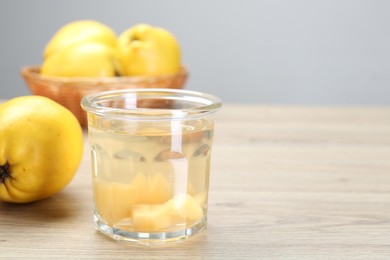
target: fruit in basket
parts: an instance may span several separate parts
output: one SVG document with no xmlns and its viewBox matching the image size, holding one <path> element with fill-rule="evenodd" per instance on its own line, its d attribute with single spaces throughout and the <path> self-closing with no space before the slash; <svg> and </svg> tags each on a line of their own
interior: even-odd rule
<svg viewBox="0 0 390 260">
<path fill-rule="evenodd" d="M 110 77 L 117 76 L 122 74 L 122 66 L 120 62 L 118 54 L 115 48 L 96 42 L 80 42 L 82 43 L 73 44 L 58 51 L 46 58 L 41 68 L 41 74 L 44 75 L 64 77 Z"/>
<path fill-rule="evenodd" d="M 116 43 L 116 35 L 114 31 L 109 27 L 103 24 L 96 21 L 90 20 L 79 20 L 67 24 L 60 28 L 54 35 L 50 40 L 46 46 L 44 52 L 44 57 L 45 59 L 54 53 L 58 51 L 71 45 L 76 44 L 83 42 L 95 42 L 103 44 L 108 46 L 115 47 Z"/>
<path fill-rule="evenodd" d="M 55 102 L 45 97 L 37 96 L 25 96 L 12 99 L 0 105 L 0 200 L 18 203 L 25 203 L 40 200 L 54 195 L 66 186 L 74 176 L 81 160 L 83 148 L 83 137 L 81 128 L 75 116 L 67 109 Z"/>
<path fill-rule="evenodd" d="M 62 77 L 102 77 L 127 76 L 143 76 L 172 75 L 178 73 L 181 67 L 181 60 L 180 47 L 174 36 L 166 29 L 145 24 L 138 24 L 126 30 L 117 38 L 115 32 L 109 27 L 96 21 L 88 20 L 80 20 L 65 25 L 58 30 L 47 44 L 44 51 L 44 60 L 40 70 L 42 75 Z"/>
<path fill-rule="evenodd" d="M 120 34 L 118 38 L 118 47 L 124 70 L 124 74 L 128 76 L 149 75 L 174 74 L 179 71 L 181 64 L 180 46 L 175 38 L 170 32 L 163 28 L 155 27 L 145 24 L 138 24 Z"/>
<path fill-rule="evenodd" d="M 122 74 L 122 67 L 116 45 L 117 41 L 116 35 L 111 28 L 101 23 L 90 20 L 80 20 L 68 24 L 59 29 L 46 46 L 44 53 L 44 61 L 41 67 L 41 75 L 64 77 L 110 77 L 117 76 Z"/>
</svg>

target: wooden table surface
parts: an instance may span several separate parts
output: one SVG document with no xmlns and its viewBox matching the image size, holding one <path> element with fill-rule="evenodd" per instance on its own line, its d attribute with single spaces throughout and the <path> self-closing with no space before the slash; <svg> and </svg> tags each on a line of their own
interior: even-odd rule
<svg viewBox="0 0 390 260">
<path fill-rule="evenodd" d="M 94 230 L 92 217 L 91 171 L 89 149 L 86 145 L 83 161 L 75 178 L 63 191 L 48 199 L 39 202 L 23 205 L 0 203 L 0 259 L 49 259 L 67 258 L 76 259 L 304 259 L 390 259 L 390 107 L 308 107 L 240 105 L 226 104 L 218 115 L 211 170 L 208 227 L 206 231 L 184 242 L 150 247 L 115 241 Z"/>
</svg>

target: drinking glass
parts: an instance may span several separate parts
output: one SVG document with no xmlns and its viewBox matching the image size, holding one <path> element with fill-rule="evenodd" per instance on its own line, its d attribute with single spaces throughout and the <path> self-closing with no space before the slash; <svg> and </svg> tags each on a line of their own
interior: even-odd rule
<svg viewBox="0 0 390 260">
<path fill-rule="evenodd" d="M 172 89 L 148 89 L 144 88 L 101 92 L 85 96 L 80 103 L 88 116 L 88 131 L 91 154 L 95 228 L 114 239 L 131 241 L 149 244 L 154 243 L 172 241 L 189 238 L 205 229 L 207 224 L 207 213 L 211 151 L 212 149 L 215 116 L 222 104 L 218 97 L 208 94 L 193 91 Z"/>
</svg>

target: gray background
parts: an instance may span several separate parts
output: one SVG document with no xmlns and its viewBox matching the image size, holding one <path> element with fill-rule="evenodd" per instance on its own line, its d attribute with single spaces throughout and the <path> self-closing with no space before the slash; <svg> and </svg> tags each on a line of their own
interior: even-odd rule
<svg viewBox="0 0 390 260">
<path fill-rule="evenodd" d="M 64 24 L 78 19 L 95 19 L 108 25 L 118 33 L 138 23 L 144 22 L 166 28 L 173 32 L 181 44 L 184 64 L 189 68 L 191 75 L 186 88 L 216 94 L 229 103 L 357 105 L 390 105 L 390 0 L 338 0 L 320 1 L 310 0 L 228 1 L 224 0 L 204 1 L 147 1 L 128 1 L 112 0 L 108 1 L 76 0 L 59 1 L 45 0 L 26 1 L 16 0 L 0 0 L 0 33 L 1 37 L 0 50 L 0 98 L 9 98 L 30 93 L 18 73 L 23 65 L 41 64 L 44 46 L 55 32 Z"/>
</svg>

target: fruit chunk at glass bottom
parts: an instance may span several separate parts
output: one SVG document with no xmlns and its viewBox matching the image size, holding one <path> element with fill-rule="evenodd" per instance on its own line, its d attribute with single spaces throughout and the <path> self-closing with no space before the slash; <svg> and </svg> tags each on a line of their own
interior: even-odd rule
<svg viewBox="0 0 390 260">
<path fill-rule="evenodd" d="M 191 196 L 187 194 L 180 194 L 163 204 L 155 205 L 134 205 L 132 213 L 132 225 L 135 230 L 150 231 L 157 231 L 166 230 L 172 228 L 173 230 L 176 225 L 185 225 L 188 227 L 201 220 L 203 216 L 202 206 Z"/>
<path fill-rule="evenodd" d="M 147 178 L 144 174 L 138 173 L 130 184 L 114 183 L 103 181 L 95 178 L 93 183 L 94 187 L 94 197 L 95 205 L 101 217 L 110 225 L 117 224 L 121 219 L 128 218 L 131 216 L 132 208 L 135 203 L 140 204 L 161 204 L 167 201 L 173 197 L 173 188 L 165 177 L 160 173 L 154 174 L 151 178 Z"/>
<path fill-rule="evenodd" d="M 206 199 L 206 192 L 199 193 L 193 196 L 193 189 L 191 183 L 189 183 L 189 190 L 190 194 L 182 194 L 176 195 L 173 199 L 173 190 L 172 186 L 162 173 L 157 173 L 148 179 L 143 173 L 138 173 L 130 184 L 114 183 L 103 181 L 98 179 L 94 179 L 94 201 L 99 214 L 110 226 L 118 223 L 122 220 L 132 218 L 132 223 L 135 229 L 155 231 L 171 227 L 182 224 L 189 226 L 200 220 L 203 216 L 203 209 Z"/>
<path fill-rule="evenodd" d="M 201 191 L 203 192 L 199 192 L 199 193 L 194 195 L 193 197 L 194 199 L 202 209 L 206 204 L 207 200 L 207 192 L 205 191 Z"/>
<path fill-rule="evenodd" d="M 164 204 L 160 204 L 158 205 L 135 205 L 133 208 L 131 222 L 132 220 L 132 225 L 135 230 L 150 231 L 155 231 L 164 229 L 170 227 L 172 222 L 169 215 L 169 208 Z"/>
<path fill-rule="evenodd" d="M 187 226 L 189 226 L 195 223 L 200 220 L 203 216 L 203 212 L 202 207 L 191 195 L 185 194 L 180 194 L 174 197 L 174 199 L 169 201 L 168 203 L 172 203 L 170 212 L 173 217 L 175 223 L 176 222 L 177 223 L 186 222 Z"/>
<path fill-rule="evenodd" d="M 100 216 L 106 221 L 108 225 L 112 225 L 118 222 L 124 218 L 129 218 L 135 201 L 135 190 L 134 186 L 127 184 L 115 183 L 111 183 L 103 181 L 98 179 L 94 179 L 93 184 L 94 194 L 94 198 L 95 206 Z"/>
</svg>

